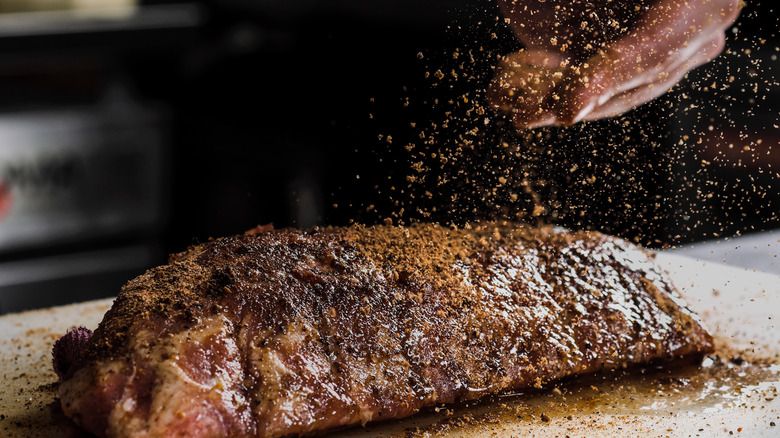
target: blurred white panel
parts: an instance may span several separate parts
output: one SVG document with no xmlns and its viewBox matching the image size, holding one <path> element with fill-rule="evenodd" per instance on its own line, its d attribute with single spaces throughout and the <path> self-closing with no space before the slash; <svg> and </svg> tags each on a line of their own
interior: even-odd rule
<svg viewBox="0 0 780 438">
<path fill-rule="evenodd" d="M 83 240 L 153 227 L 162 220 L 164 142 L 159 124 L 150 115 L 134 109 L 116 111 L 109 108 L 102 109 L 22 113 L 0 116 L 0 208 L 0 252 L 48 245 L 64 241 Z"/>
<path fill-rule="evenodd" d="M 681 255 L 698 260 L 740 267 L 752 270 L 780 275 L 780 231 L 770 231 L 720 240 L 700 242 L 667 251 L 674 254 Z"/>
</svg>

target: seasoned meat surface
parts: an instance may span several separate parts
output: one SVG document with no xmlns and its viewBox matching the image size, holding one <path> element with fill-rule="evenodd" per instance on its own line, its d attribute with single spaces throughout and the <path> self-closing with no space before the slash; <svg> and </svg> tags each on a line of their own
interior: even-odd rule
<svg viewBox="0 0 780 438">
<path fill-rule="evenodd" d="M 622 240 L 592 232 L 574 232 L 507 223 L 488 223 L 460 229 L 431 225 L 266 230 L 215 240 L 173 256 L 169 264 L 155 268 L 125 285 L 78 361 L 68 371 L 59 389 L 63 411 L 81 426 L 99 436 L 124 437 L 186 436 L 191 437 L 249 436 L 280 437 L 411 415 L 425 407 L 471 399 L 542 384 L 568 376 L 650 361 L 707 353 L 713 342 L 648 252 Z"/>
</svg>

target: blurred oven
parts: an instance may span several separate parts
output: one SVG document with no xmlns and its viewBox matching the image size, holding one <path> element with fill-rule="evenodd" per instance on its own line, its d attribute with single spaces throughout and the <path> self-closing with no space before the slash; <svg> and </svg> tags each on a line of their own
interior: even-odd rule
<svg viewBox="0 0 780 438">
<path fill-rule="evenodd" d="M 128 112 L 123 113 L 103 113 L 76 110 L 0 116 L 0 181 L 4 199 L 0 222 L 0 253 L 78 241 L 91 240 L 153 228 L 159 225 L 162 217 L 163 173 L 163 144 L 158 124 L 142 114 Z"/>
<path fill-rule="evenodd" d="M 170 203 L 172 106 L 158 90 L 171 90 L 178 63 L 197 42 L 204 17 L 202 5 L 191 2 L 137 2 L 133 0 L 24 1 L 0 1 L 0 132 L 0 314 L 116 295 L 124 282 L 163 261 L 166 248 L 162 240 Z"/>
<path fill-rule="evenodd" d="M 119 92 L 111 95 L 98 105 L 87 108 L 62 108 L 0 115 L 0 267 L 0 313 L 113 295 L 127 279 L 160 261 L 159 243 L 154 238 L 164 224 L 165 213 L 167 144 L 163 126 L 164 117 L 161 111 L 136 106 Z"/>
</svg>

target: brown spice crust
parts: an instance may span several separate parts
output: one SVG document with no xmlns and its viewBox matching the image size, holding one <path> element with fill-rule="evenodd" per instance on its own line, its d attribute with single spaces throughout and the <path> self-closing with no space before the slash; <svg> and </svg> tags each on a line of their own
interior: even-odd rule
<svg viewBox="0 0 780 438">
<path fill-rule="evenodd" d="M 483 223 L 464 228 L 448 228 L 432 224 L 418 224 L 408 227 L 388 226 L 268 230 L 214 240 L 173 256 L 169 264 L 151 270 L 126 285 L 93 336 L 80 367 L 101 374 L 101 363 L 119 362 L 134 370 L 155 369 L 156 346 L 166 344 L 165 356 L 176 354 L 183 368 L 210 367 L 202 361 L 223 345 L 234 345 L 244 373 L 220 388 L 243 388 L 238 396 L 249 402 L 225 430 L 242 431 L 250 423 L 259 436 L 279 436 L 327 429 L 357 422 L 406 416 L 433 404 L 472 399 L 523 387 L 537 386 L 562 377 L 659 359 L 710 352 L 713 342 L 647 252 L 627 242 L 597 233 L 565 231 L 510 223 Z M 219 320 L 230 321 L 223 332 L 194 351 L 176 338 Z M 295 400 L 309 416 L 288 424 L 285 400 Z M 284 364 L 285 377 L 277 382 L 268 364 Z M 64 395 L 77 394 L 66 378 Z M 145 388 L 158 384 L 150 380 L 134 387 Z M 300 388 L 307 388 L 307 398 L 299 398 Z M 253 358 L 277 358 L 269 363 Z M 102 425 L 89 430 L 99 434 Z"/>
<path fill-rule="evenodd" d="M 486 260 L 497 250 L 520 244 L 540 249 L 539 255 L 542 260 L 551 259 L 551 250 L 569 245 L 580 240 L 594 238 L 613 239 L 596 232 L 555 233 L 555 239 L 550 241 L 553 226 L 537 227 L 504 221 L 497 223 L 478 223 L 460 228 L 418 223 L 408 227 L 386 225 L 314 228 L 309 230 L 286 229 L 276 230 L 271 226 L 260 226 L 243 235 L 224 238 L 191 247 L 187 251 L 171 255 L 169 264 L 152 269 L 125 285 L 99 327 L 85 357 L 87 360 L 123 354 L 127 345 L 126 336 L 130 327 L 151 319 L 152 315 L 163 316 L 171 320 L 195 322 L 211 299 L 221 294 L 225 285 L 236 274 L 230 266 L 223 266 L 219 257 L 208 258 L 227 249 L 235 250 L 237 257 L 258 241 L 273 236 L 287 236 L 293 242 L 296 236 L 325 236 L 335 244 L 356 249 L 365 262 L 380 270 L 386 270 L 395 281 L 411 281 L 435 289 L 448 289 L 453 298 L 467 294 L 469 286 L 462 283 L 463 270 L 456 267 L 468 265 L 472 275 L 479 276 Z M 668 302 L 647 279 L 640 279 L 660 301 L 661 306 Z M 539 248 L 542 242 L 553 245 L 548 248 Z"/>
</svg>

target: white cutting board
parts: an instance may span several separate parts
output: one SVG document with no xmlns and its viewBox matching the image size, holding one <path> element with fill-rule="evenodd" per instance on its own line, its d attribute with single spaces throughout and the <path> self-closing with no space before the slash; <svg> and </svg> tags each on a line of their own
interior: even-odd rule
<svg viewBox="0 0 780 438">
<path fill-rule="evenodd" d="M 618 373 L 582 378 L 540 391 L 496 399 L 473 406 L 447 407 L 410 418 L 349 429 L 328 435 L 354 438 L 379 436 L 508 437 L 587 437 L 596 436 L 689 437 L 703 436 L 780 437 L 780 365 L 750 365 L 757 362 L 780 363 L 780 277 L 659 253 L 658 260 L 668 271 L 695 311 L 699 313 L 720 344 L 719 353 L 725 359 L 702 370 L 694 365 L 676 365 L 660 370 L 649 369 L 644 373 Z M 97 301 L 0 317 L 0 368 L 3 384 L 0 388 L 0 436 L 43 437 L 80 436 L 53 406 L 55 391 L 51 384 L 56 380 L 50 364 L 51 344 L 68 328 L 80 325 L 94 328 L 110 305 L 110 300 Z M 733 353 L 748 360 L 729 361 Z"/>
</svg>

